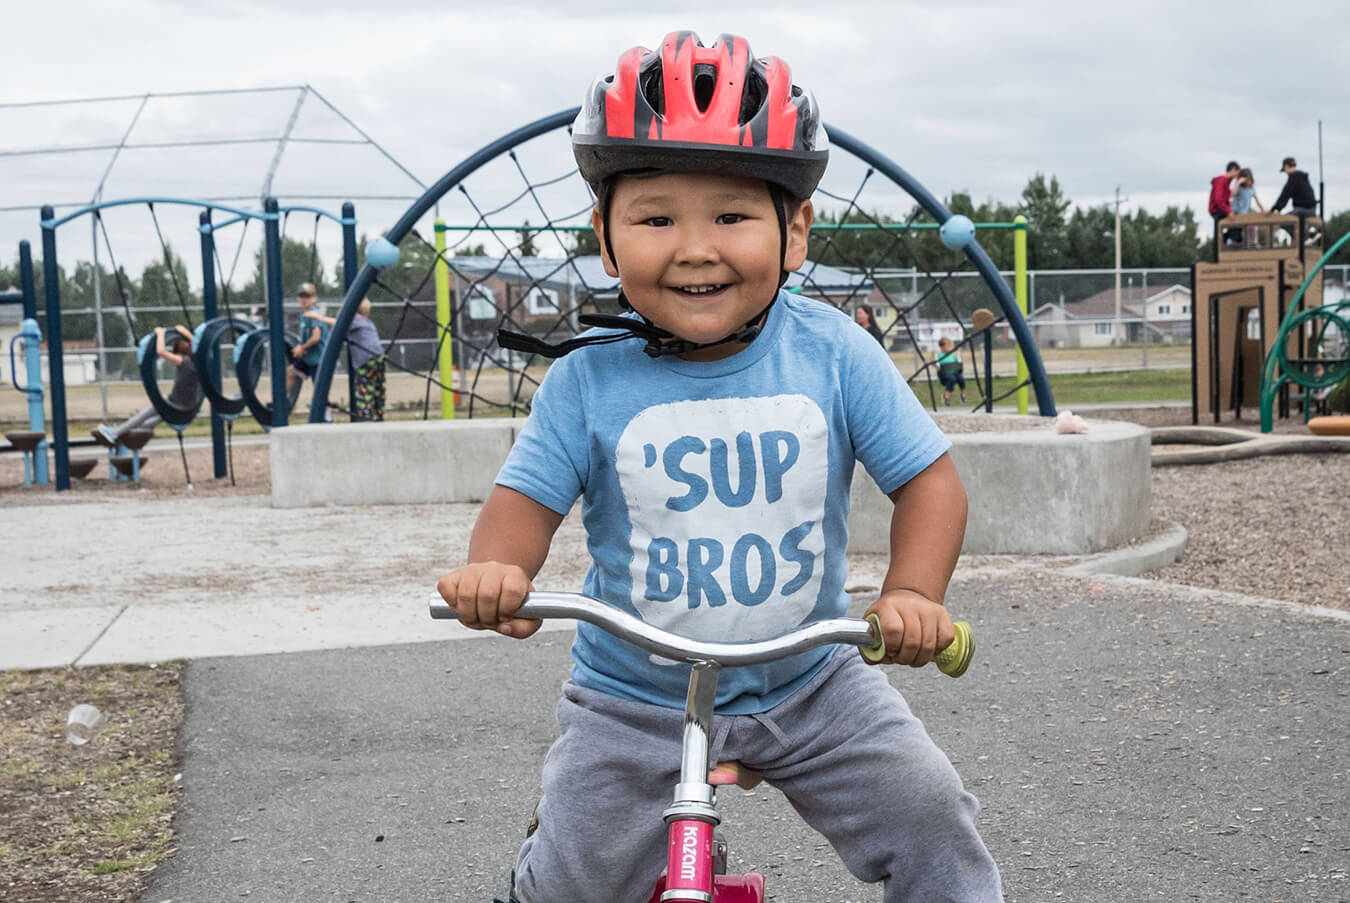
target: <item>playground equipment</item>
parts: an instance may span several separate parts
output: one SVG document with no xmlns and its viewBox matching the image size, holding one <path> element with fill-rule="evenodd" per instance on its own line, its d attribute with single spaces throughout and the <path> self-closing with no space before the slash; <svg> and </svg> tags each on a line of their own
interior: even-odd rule
<svg viewBox="0 0 1350 903">
<path fill-rule="evenodd" d="M 281 276 L 281 229 L 284 218 L 295 212 L 312 212 L 318 221 L 325 217 L 340 224 L 343 230 L 344 281 L 349 286 L 357 271 L 354 205 L 345 202 L 340 217 L 318 208 L 299 205 L 282 208 L 274 198 L 265 198 L 262 212 L 246 210 L 211 201 L 166 197 L 116 199 L 88 205 L 57 218 L 51 205 L 41 210 L 45 301 L 47 322 L 56 489 L 60 491 L 70 488 L 70 463 L 62 348 L 59 268 L 56 239 L 58 227 L 88 214 L 101 230 L 119 286 L 121 279 L 100 213 L 107 208 L 145 204 L 168 259 L 168 254 L 154 205 L 183 205 L 201 208 L 199 224 L 203 284 L 202 311 L 205 321 L 194 330 L 192 352 L 210 406 L 214 475 L 218 478 L 228 475 L 227 433 L 247 398 L 242 390 L 238 398 L 224 395 L 220 344 L 226 335 L 265 332 L 271 374 L 285 374 L 288 361 Z M 260 327 L 234 316 L 229 309 L 228 278 L 224 282 L 226 313 L 220 318 L 216 273 L 219 263 L 215 240 L 216 231 L 232 224 L 260 220 L 264 230 L 264 260 L 267 324 Z M 147 396 L 163 420 L 178 431 L 181 446 L 181 431 L 196 413 L 175 408 L 160 394 L 156 383 L 155 356 L 147 350 L 146 335 L 137 338 L 137 359 Z M 267 428 L 286 425 L 294 397 L 273 391 L 274 397 L 266 404 L 256 397 L 250 407 Z M 183 290 L 168 266 L 186 320 L 192 322 Z M 234 218 L 212 225 L 212 212 L 230 213 Z M 128 470 L 139 473 L 138 455 Z M 261 365 L 251 361 L 255 382 Z M 126 310 L 129 323 L 134 323 L 130 310 Z"/>
<path fill-rule="evenodd" d="M 6 437 L 14 448 L 24 455 L 25 485 L 47 484 L 49 480 L 47 455 L 48 445 L 45 429 L 44 398 L 41 377 L 41 331 L 37 321 L 31 249 L 27 240 L 19 243 L 21 286 L 19 290 L 0 292 L 0 304 L 21 304 L 23 317 L 19 332 L 11 338 L 9 346 L 10 372 L 14 388 L 27 395 L 29 430 L 7 432 Z M 20 382 L 18 360 L 15 353 L 20 346 L 23 351 L 25 382 Z"/>
<path fill-rule="evenodd" d="M 1307 426 L 1314 435 L 1323 436 L 1343 436 L 1350 437 L 1350 416 L 1344 415 L 1331 415 L 1312 418 L 1308 421 Z"/>
<path fill-rule="evenodd" d="M 617 284 L 601 271 L 597 256 L 569 252 L 565 259 L 543 259 L 523 248 L 533 234 L 575 250 L 589 226 L 568 224 L 568 220 L 588 219 L 592 200 L 573 168 L 554 178 L 532 181 L 524 172 L 525 145 L 552 132 L 565 136 L 579 109 L 573 107 L 524 125 L 471 154 L 428 189 L 387 232 L 366 246 L 366 265 L 350 285 L 333 332 L 345 336 L 360 301 L 377 287 L 404 301 L 404 316 L 431 317 L 415 308 L 408 297 L 381 281 L 381 274 L 399 264 L 400 246 L 406 238 L 423 242 L 435 257 L 422 283 L 436 279 L 435 361 L 426 371 L 428 408 L 432 387 L 440 389 L 442 417 L 453 413 L 453 392 L 460 391 L 470 404 L 489 404 L 514 414 L 527 410 L 537 375 L 529 370 L 538 357 L 504 351 L 494 341 L 498 326 L 556 341 L 576 335 L 582 314 L 617 312 Z M 1019 303 L 1025 304 L 1025 277 L 1011 291 L 975 237 L 976 227 L 963 217 L 954 221 L 951 212 L 894 162 L 842 130 L 826 126 L 833 150 L 851 166 L 863 167 L 862 183 L 848 195 L 818 188 L 818 203 L 846 205 L 837 222 L 819 224 L 814 231 L 819 252 L 848 245 L 844 238 L 863 228 L 884 236 L 883 249 L 904 258 L 906 240 L 932 230 L 983 277 L 1019 347 L 1022 359 L 1016 388 L 1021 411 L 1029 408 L 1029 388 L 1035 390 L 1040 415 L 1054 416 L 1055 406 L 1044 368 Z M 893 277 L 872 276 L 873 262 L 846 258 L 839 268 L 809 263 L 785 285 L 848 311 L 874 294 L 893 316 L 891 338 L 919 351 L 921 343 L 909 319 L 922 305 L 945 306 L 946 316 L 960 325 L 963 340 L 970 341 L 969 316 L 951 303 L 945 278 L 924 271 L 925 289 L 902 296 Z M 465 182 L 493 162 L 514 168 L 526 185 L 516 198 L 499 207 L 478 204 Z M 907 222 L 883 222 L 858 206 L 863 187 L 877 174 L 892 183 L 882 190 L 901 189 L 918 204 Z M 435 246 L 424 241 L 413 226 L 452 193 L 473 211 L 474 223 L 456 227 L 437 222 Z M 316 375 L 310 422 L 321 422 L 339 352 L 338 343 L 328 343 Z M 474 235 L 485 235 L 502 246 L 501 258 L 448 256 Z M 532 206 L 545 221 L 542 227 L 524 228 L 517 218 L 506 224 L 492 221 L 518 201 Z M 480 388 L 485 365 L 505 372 L 508 398 L 490 398 Z M 562 195 L 570 182 L 576 205 L 564 215 L 551 215 L 543 200 Z M 1026 221 L 984 226 L 1013 231 L 1015 249 L 1025 249 Z M 456 363 L 462 375 L 474 367 L 472 380 L 457 387 L 451 382 Z M 446 247 L 445 233 L 463 232 L 456 244 Z M 525 235 L 514 247 L 499 235 Z M 450 303 L 450 274 L 454 274 L 455 304 Z M 464 324 L 477 320 L 478 332 L 472 336 Z M 906 287 L 920 275 L 913 269 L 904 281 Z M 926 213 L 934 222 L 917 222 L 917 214 Z"/>
<path fill-rule="evenodd" d="M 1216 233 L 1217 262 L 1195 264 L 1192 269 L 1192 422 L 1197 425 L 1204 416 L 1219 424 L 1225 410 L 1240 418 L 1242 408 L 1263 404 L 1263 364 L 1273 353 L 1302 361 L 1306 344 L 1297 333 L 1281 329 L 1281 323 L 1302 309 L 1320 307 L 1323 224 L 1321 218 L 1274 214 L 1245 214 L 1221 220 Z M 1288 392 L 1278 391 L 1282 417 L 1288 414 Z"/>
<path fill-rule="evenodd" d="M 1321 271 L 1323 264 L 1350 240 L 1348 232 L 1314 263 L 1291 300 L 1281 322 L 1272 347 L 1267 353 L 1262 366 L 1259 401 L 1262 433 L 1269 433 L 1273 428 L 1273 412 L 1277 397 L 1281 400 L 1282 415 L 1287 416 L 1286 384 L 1293 383 L 1303 387 L 1303 411 L 1305 423 L 1310 423 L 1315 393 L 1328 390 L 1350 377 L 1350 300 L 1343 300 L 1331 305 L 1321 305 Z M 1334 424 L 1326 424 L 1321 428 L 1334 429 Z M 1345 433 L 1331 432 L 1327 435 L 1341 435 Z"/>
<path fill-rule="evenodd" d="M 1236 428 L 1216 426 L 1192 426 L 1188 427 L 1160 427 L 1152 429 L 1150 438 L 1153 447 L 1151 462 L 1152 467 L 1215 463 L 1274 455 L 1299 454 L 1350 453 L 1350 433 L 1313 435 L 1262 434 Z M 1200 447 L 1169 448 L 1174 445 Z"/>
</svg>

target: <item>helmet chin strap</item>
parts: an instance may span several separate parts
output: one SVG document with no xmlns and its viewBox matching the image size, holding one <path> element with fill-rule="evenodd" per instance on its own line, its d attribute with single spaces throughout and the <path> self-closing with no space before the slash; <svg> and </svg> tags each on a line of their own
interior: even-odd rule
<svg viewBox="0 0 1350 903">
<path fill-rule="evenodd" d="M 575 338 L 554 344 L 546 343 L 532 336 L 499 328 L 497 338 L 501 347 L 555 359 L 587 345 L 609 344 L 631 338 L 645 338 L 644 353 L 653 358 L 683 354 L 732 342 L 750 344 L 759 335 L 769 312 L 777 297 L 777 290 L 759 312 L 737 331 L 715 342 L 697 343 L 683 339 L 658 326 L 639 312 L 640 320 L 625 316 L 586 314 L 579 316 L 582 325 L 615 329 L 619 332 L 602 335 Z M 780 237 L 780 276 L 778 288 L 785 284 L 788 274 L 785 269 L 787 226 L 783 190 L 770 182 L 768 186 L 777 218 Z M 617 266 L 609 235 L 609 202 L 612 192 L 606 190 L 602 202 L 605 247 L 610 259 Z M 633 309 L 621 288 L 617 299 L 624 310 Z"/>
</svg>

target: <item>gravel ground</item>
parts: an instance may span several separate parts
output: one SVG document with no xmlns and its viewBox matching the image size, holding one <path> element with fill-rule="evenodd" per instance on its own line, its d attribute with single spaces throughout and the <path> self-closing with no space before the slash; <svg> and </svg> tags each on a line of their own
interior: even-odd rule
<svg viewBox="0 0 1350 903">
<path fill-rule="evenodd" d="M 100 461 L 87 479 L 73 484 L 71 491 L 57 494 L 50 486 L 23 486 L 23 469 L 21 456 L 14 454 L 0 455 L 0 506 L 67 503 L 95 500 L 104 501 L 116 498 L 152 499 L 270 494 L 270 472 L 267 445 L 241 445 L 233 449 L 233 462 L 236 485 L 232 487 L 228 477 L 218 480 L 213 478 L 212 451 L 208 448 L 189 449 L 186 456 L 193 483 L 191 490 L 186 484 L 182 461 L 177 446 L 156 447 L 143 456 L 143 468 L 139 485 L 126 481 L 109 481 L 104 449 L 81 449 L 71 457 L 99 457 Z"/>
<path fill-rule="evenodd" d="M 1350 454 L 1276 456 L 1206 465 L 1153 468 L 1153 511 L 1155 520 L 1182 524 L 1190 531 L 1184 559 L 1152 575 L 1158 579 L 1350 610 L 1350 529 Z"/>
</svg>

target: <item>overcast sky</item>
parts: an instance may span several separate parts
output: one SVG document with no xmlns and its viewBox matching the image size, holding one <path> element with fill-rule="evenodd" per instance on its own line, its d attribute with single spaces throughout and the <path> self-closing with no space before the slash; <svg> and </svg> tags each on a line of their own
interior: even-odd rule
<svg viewBox="0 0 1350 903">
<path fill-rule="evenodd" d="M 757 55 L 779 55 L 817 96 L 827 120 L 886 153 L 941 198 L 956 189 L 1014 202 L 1027 178 L 1038 171 L 1057 175 L 1067 195 L 1079 204 L 1101 203 L 1119 186 L 1132 207 L 1190 204 L 1203 219 L 1208 182 L 1231 157 L 1255 169 L 1258 195 L 1269 205 L 1281 188 L 1280 158 L 1292 154 L 1318 182 L 1317 120 L 1324 120 L 1324 166 L 1329 211 L 1350 208 L 1350 22 L 1342 3 L 1048 2 L 714 2 L 657 3 L 565 0 L 535 3 L 501 0 L 472 4 L 408 0 L 383 9 L 369 0 L 121 0 L 116 4 L 78 2 L 9 4 L 0 104 L 159 92 L 310 84 L 428 185 L 472 151 L 518 125 L 578 103 L 587 84 L 633 44 L 653 46 L 671 29 L 694 28 L 708 44 L 721 32 L 745 34 Z M 257 194 L 273 149 L 243 145 L 201 153 L 144 151 L 121 158 L 104 196 Z M 138 125 L 133 141 L 276 135 L 284 125 L 296 96 L 279 94 L 161 103 Z M 290 146 L 275 181 L 278 190 L 342 195 L 419 193 L 415 185 L 377 155 L 346 145 Z M 116 141 L 137 105 L 126 102 L 75 107 L 0 107 L 0 150 Z M 108 152 L 0 158 L 0 206 L 88 199 L 108 162 Z M 36 213 L 0 214 L 0 261 L 11 261 L 19 237 L 39 243 Z M 311 97 L 295 133 L 318 137 L 354 137 L 338 118 Z M 131 262 L 149 253 L 143 210 L 112 239 Z M 406 202 L 360 204 L 362 227 L 373 234 L 391 226 Z M 531 177 L 553 175 L 566 145 L 558 144 Z M 188 224 L 174 220 L 174 245 L 196 242 Z"/>
</svg>

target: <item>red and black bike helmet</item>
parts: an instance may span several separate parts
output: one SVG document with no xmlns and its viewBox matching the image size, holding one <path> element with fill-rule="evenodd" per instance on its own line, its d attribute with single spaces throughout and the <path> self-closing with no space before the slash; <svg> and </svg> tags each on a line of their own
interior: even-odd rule
<svg viewBox="0 0 1350 903">
<path fill-rule="evenodd" d="M 723 34 L 707 48 L 691 30 L 668 33 L 657 52 L 636 46 L 619 57 L 615 72 L 599 78 L 589 90 L 573 126 L 572 145 L 581 175 L 598 193 L 611 178 L 626 171 L 653 170 L 681 172 L 712 171 L 760 178 L 801 200 L 811 197 L 828 162 L 828 140 L 812 93 L 792 83 L 789 65 L 775 57 L 755 59 L 745 38 Z"/>
<path fill-rule="evenodd" d="M 691 30 L 668 33 L 657 52 L 638 46 L 620 56 L 615 72 L 601 77 L 590 88 L 573 126 L 572 145 L 580 173 L 596 194 L 602 217 L 607 227 L 613 182 L 619 174 L 646 172 L 713 172 L 761 179 L 767 184 L 777 213 L 780 239 L 780 261 L 786 259 L 788 199 L 809 200 L 828 163 L 828 140 L 812 94 L 792 83 L 788 65 L 775 57 L 754 59 L 745 38 L 725 34 L 707 48 Z M 759 314 L 734 333 L 719 341 L 699 344 L 678 338 L 645 319 L 597 314 L 581 314 L 581 324 L 619 330 L 550 344 L 530 335 L 498 329 L 500 346 L 554 359 L 584 346 L 641 338 L 649 356 L 675 355 L 732 341 L 748 343 L 755 339 L 775 298 L 768 298 Z M 615 260 L 608 228 L 604 229 L 605 251 Z M 620 289 L 619 304 L 629 307 Z"/>
</svg>

